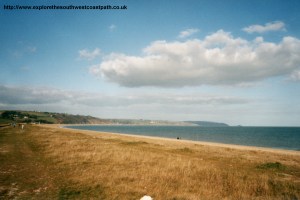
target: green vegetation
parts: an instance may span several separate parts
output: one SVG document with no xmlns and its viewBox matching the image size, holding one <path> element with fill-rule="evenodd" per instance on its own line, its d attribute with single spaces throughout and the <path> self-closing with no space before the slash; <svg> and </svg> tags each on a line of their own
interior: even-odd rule
<svg viewBox="0 0 300 200">
<path fill-rule="evenodd" d="M 286 167 L 282 164 L 279 162 L 270 162 L 262 164 L 256 167 L 259 169 L 264 169 L 269 170 L 267 169 L 274 170 L 284 170 Z"/>
<path fill-rule="evenodd" d="M 32 111 L 0 111 L 0 124 L 11 123 L 15 122 L 18 123 L 33 123 L 54 124 L 97 124 L 108 123 L 109 121 L 110 120 L 105 120 L 89 116 L 75 115 L 73 115 L 62 113 L 38 112 Z"/>
<path fill-rule="evenodd" d="M 134 125 L 196 125 L 196 123 L 170 121 L 160 120 L 155 120 L 133 119 L 102 119 L 90 116 L 76 115 L 69 114 L 63 113 L 41 112 L 35 111 L 17 111 L 13 110 L 11 111 L 0 111 L 0 124 L 17 123 L 31 123 L 54 124 L 111 124 Z"/>
</svg>

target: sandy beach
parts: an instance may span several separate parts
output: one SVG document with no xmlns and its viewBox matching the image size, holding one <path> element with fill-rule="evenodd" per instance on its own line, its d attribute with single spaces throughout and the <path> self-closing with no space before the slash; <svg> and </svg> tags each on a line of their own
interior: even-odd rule
<svg viewBox="0 0 300 200">
<path fill-rule="evenodd" d="M 287 150 L 283 149 L 279 149 L 260 147 L 251 146 L 247 146 L 231 144 L 216 143 L 212 142 L 198 141 L 184 140 L 180 139 L 180 140 L 168 138 L 160 137 L 148 136 L 129 134 L 124 134 L 108 132 L 99 131 L 83 130 L 79 130 L 83 132 L 82 133 L 95 137 L 99 134 L 113 134 L 119 136 L 117 137 L 122 137 L 127 138 L 127 136 L 131 138 L 128 139 L 134 139 L 132 140 L 139 138 L 139 139 L 143 139 L 146 141 L 151 141 L 152 143 L 170 145 L 186 145 L 190 144 L 191 145 L 195 145 L 195 144 L 221 148 L 227 148 L 240 150 L 253 151 L 260 151 L 274 153 L 289 155 L 296 155 L 300 156 L 300 151 Z M 76 131 L 78 131 L 78 129 L 74 129 L 66 127 L 68 125 L 46 125 L 48 126 L 58 128 L 64 128 Z"/>
<path fill-rule="evenodd" d="M 0 157 L 0 196 L 4 199 L 108 199 L 140 199 L 147 194 L 156 200 L 187 199 L 191 200 L 210 199 L 300 199 L 300 155 L 298 151 L 292 151 L 203 142 L 198 142 L 172 139 L 110 133 L 63 128 L 63 125 L 27 125 L 23 131 L 19 128 L 5 127 L 0 129 L 1 142 Z"/>
</svg>

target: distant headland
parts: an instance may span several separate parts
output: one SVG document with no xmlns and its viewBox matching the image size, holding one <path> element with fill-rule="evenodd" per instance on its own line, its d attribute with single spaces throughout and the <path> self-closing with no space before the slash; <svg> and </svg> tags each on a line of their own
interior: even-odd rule
<svg viewBox="0 0 300 200">
<path fill-rule="evenodd" d="M 80 115 L 76 115 L 65 113 L 46 112 L 36 111 L 7 110 L 2 110 L 0 113 L 0 124 L 6 124 L 15 122 L 20 123 L 31 123 L 54 124 L 108 124 L 131 125 L 186 125 L 186 126 L 190 125 L 208 127 L 221 127 L 230 126 L 224 123 L 205 121 L 179 121 L 157 120 L 135 119 L 104 119 L 91 116 Z"/>
</svg>

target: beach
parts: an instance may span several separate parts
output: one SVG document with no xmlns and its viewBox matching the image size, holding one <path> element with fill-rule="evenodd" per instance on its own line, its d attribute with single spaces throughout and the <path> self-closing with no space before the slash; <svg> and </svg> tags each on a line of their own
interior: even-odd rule
<svg viewBox="0 0 300 200">
<path fill-rule="evenodd" d="M 102 129 L 98 130 L 80 129 L 78 129 L 84 131 L 83 133 L 91 135 L 102 133 L 112 134 L 116 134 L 121 137 L 123 136 L 127 136 L 148 139 L 153 139 L 152 143 L 158 140 L 167 141 L 173 141 L 180 142 L 185 144 L 187 143 L 204 145 L 209 146 L 220 147 L 236 149 L 243 150 L 257 150 L 271 152 L 275 153 L 275 152 L 283 154 L 292 154 L 296 155 L 300 154 L 300 151 L 290 150 L 286 149 L 282 149 L 266 147 L 251 146 L 232 144 L 219 143 L 217 142 L 199 141 L 183 139 L 180 137 L 174 137 L 173 139 L 169 137 L 168 138 L 161 136 L 149 136 L 141 134 L 141 135 L 126 133 L 113 132 L 99 131 Z M 63 125 L 65 126 L 60 126 L 58 127 L 78 130 L 77 127 L 84 127 L 84 125 L 77 125 L 73 126 Z M 97 127 L 97 126 L 101 127 L 104 125 L 93 125 L 91 126 Z M 122 127 L 122 125 L 118 125 L 116 126 Z M 179 127 L 177 126 L 172 126 L 175 127 Z M 115 125 L 110 125 L 113 126 Z M 181 127 L 183 126 L 178 126 Z"/>
<path fill-rule="evenodd" d="M 300 152 L 296 151 L 223 144 L 205 142 L 170 139 L 112 133 L 101 133 L 94 131 L 67 129 L 60 125 L 26 125 L 23 131 L 19 128 L 5 127 L 0 129 L 1 137 L 1 175 L 0 194 L 3 199 L 21 198 L 48 199 L 139 199 L 145 195 L 148 195 L 155 199 L 300 199 Z"/>
</svg>

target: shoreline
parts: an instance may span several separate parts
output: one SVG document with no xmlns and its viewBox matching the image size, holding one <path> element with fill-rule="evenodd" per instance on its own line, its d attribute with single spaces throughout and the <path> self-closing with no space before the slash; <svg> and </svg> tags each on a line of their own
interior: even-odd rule
<svg viewBox="0 0 300 200">
<path fill-rule="evenodd" d="M 284 149 L 280 149 L 264 147 L 250 146 L 233 144 L 229 144 L 214 142 L 198 141 L 179 139 L 181 140 L 170 138 L 162 137 L 150 136 L 121 133 L 110 132 L 100 131 L 89 130 L 75 129 L 67 127 L 65 126 L 70 126 L 70 125 L 63 124 L 65 125 L 59 124 L 55 124 L 51 125 L 47 125 L 45 126 L 53 127 L 61 129 L 76 131 L 88 135 L 95 137 L 99 134 L 103 134 L 112 136 L 116 136 L 124 138 L 141 139 L 150 140 L 154 143 L 165 143 L 163 142 L 172 143 L 175 145 L 181 144 L 184 145 L 201 145 L 209 147 L 227 148 L 232 149 L 246 151 L 256 151 L 274 153 L 278 154 L 293 155 L 300 156 L 300 151 Z M 71 125 L 71 126 L 75 126 L 76 125 Z"/>
</svg>

